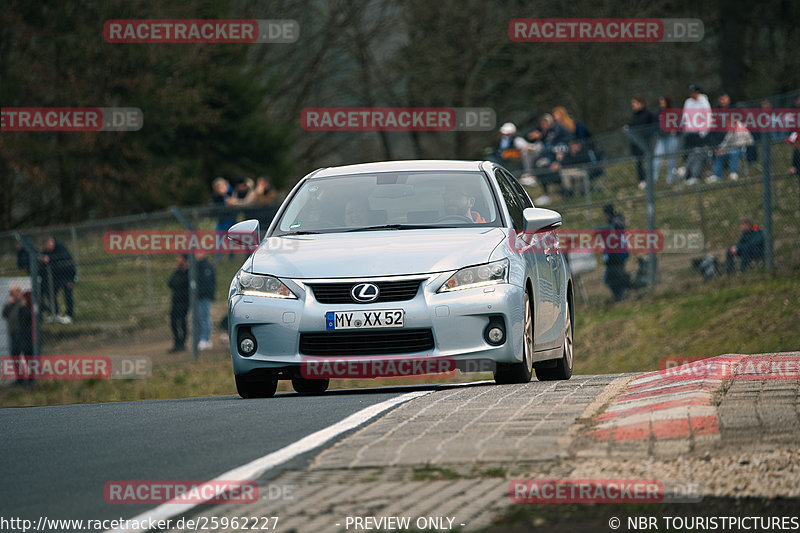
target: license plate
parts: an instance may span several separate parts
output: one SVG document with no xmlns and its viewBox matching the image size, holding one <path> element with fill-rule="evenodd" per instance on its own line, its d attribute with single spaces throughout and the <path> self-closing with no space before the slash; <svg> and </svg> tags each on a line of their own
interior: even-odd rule
<svg viewBox="0 0 800 533">
<path fill-rule="evenodd" d="M 359 329 L 390 328 L 404 327 L 404 310 L 393 309 L 393 310 L 352 311 L 332 312 L 326 312 L 326 330 Z"/>
</svg>

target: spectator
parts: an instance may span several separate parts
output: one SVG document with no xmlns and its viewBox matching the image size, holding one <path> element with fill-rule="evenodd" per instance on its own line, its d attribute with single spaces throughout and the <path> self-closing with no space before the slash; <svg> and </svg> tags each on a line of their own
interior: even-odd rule
<svg viewBox="0 0 800 533">
<path fill-rule="evenodd" d="M 7 321 L 8 331 L 11 343 L 9 356 L 33 356 L 33 328 L 32 305 L 29 292 L 24 293 L 18 285 L 13 285 L 9 291 L 9 298 L 2 311 L 2 317 Z M 32 379 L 18 377 L 14 384 L 21 384 L 32 383 Z"/>
<path fill-rule="evenodd" d="M 501 126 L 500 131 L 501 136 L 493 155 L 496 161 L 507 166 L 521 162 L 523 168 L 523 172 L 520 181 L 526 185 L 533 186 L 537 183 L 533 175 L 533 160 L 536 152 L 533 146 L 523 138 L 517 135 L 517 129 L 514 123 L 508 122 Z"/>
<path fill-rule="evenodd" d="M 232 190 L 227 180 L 222 177 L 216 177 L 212 183 L 212 203 L 218 208 L 217 213 L 217 218 L 216 231 L 221 232 L 226 232 L 236 221 L 235 217 L 231 216 L 231 212 L 224 208 L 228 205 L 228 201 L 231 197 Z"/>
<path fill-rule="evenodd" d="M 764 239 L 763 234 L 759 228 L 753 225 L 752 220 L 748 218 L 742 218 L 740 222 L 741 236 L 736 245 L 730 247 L 726 253 L 726 270 L 728 274 L 732 274 L 735 269 L 735 257 L 740 257 L 740 269 L 743 273 L 747 268 L 751 260 L 763 257 L 764 251 Z"/>
<path fill-rule="evenodd" d="M 608 286 L 612 293 L 615 301 L 619 302 L 625 299 L 625 291 L 630 285 L 630 279 L 625 270 L 625 262 L 629 256 L 627 249 L 611 250 L 606 248 L 601 256 L 606 266 L 603 279 L 604 283 Z M 614 210 L 613 204 L 606 204 L 603 209 L 603 214 L 607 224 L 599 229 L 620 232 L 625 231 L 625 222 L 622 214 Z"/>
<path fill-rule="evenodd" d="M 665 157 L 667 162 L 666 171 L 666 181 L 668 185 L 672 184 L 675 177 L 676 169 L 676 158 L 679 147 L 679 139 L 677 131 L 667 131 L 660 127 L 661 123 L 662 115 L 672 108 L 673 104 L 670 96 L 659 96 L 659 110 L 657 120 L 659 124 L 654 151 L 653 172 L 653 178 L 655 184 L 658 180 L 661 165 Z"/>
<path fill-rule="evenodd" d="M 656 117 L 652 112 L 647 109 L 646 102 L 642 95 L 635 95 L 631 101 L 632 115 L 629 124 L 631 128 L 631 133 L 639 142 L 632 141 L 630 147 L 632 155 L 636 157 L 636 166 L 638 178 L 638 187 L 643 190 L 646 186 L 646 176 L 644 166 L 644 161 L 645 151 L 644 146 L 649 147 L 652 135 L 656 126 Z"/>
<path fill-rule="evenodd" d="M 214 230 L 219 234 L 227 232 L 236 222 L 236 216 L 232 209 L 227 206 L 230 199 L 232 190 L 228 181 L 222 177 L 216 177 L 212 183 L 212 202 L 216 208 L 217 222 Z M 233 254 L 229 254 L 229 258 L 233 260 Z M 220 253 L 214 256 L 219 260 Z"/>
<path fill-rule="evenodd" d="M 540 153 L 541 157 L 536 161 L 536 166 L 542 167 L 549 166 L 555 159 L 555 155 L 558 150 L 567 151 L 567 146 L 569 141 L 572 136 L 561 124 L 557 123 L 551 114 L 547 113 L 542 116 L 538 127 L 527 134 L 526 139 L 530 142 L 537 143 L 541 143 L 541 146 L 535 146 L 535 150 Z"/>
<path fill-rule="evenodd" d="M 561 106 L 557 106 L 552 111 L 553 118 L 569 132 L 572 137 L 581 141 L 583 145 L 588 147 L 591 139 L 591 134 L 584 124 L 578 120 L 573 119 L 568 113 L 565 107 Z"/>
<path fill-rule="evenodd" d="M 46 298 L 50 297 L 49 283 L 52 275 L 53 289 L 52 293 L 54 301 L 50 302 L 51 310 L 51 321 L 56 321 L 63 324 L 72 324 L 74 313 L 73 289 L 75 281 L 76 271 L 72 256 L 64 245 L 51 236 L 46 238 L 40 254 L 39 260 L 43 268 L 43 286 L 42 293 Z M 66 315 L 60 315 L 58 298 L 59 292 L 63 293 L 66 310 Z"/>
<path fill-rule="evenodd" d="M 211 308 L 214 297 L 216 286 L 215 271 L 213 265 L 208 261 L 203 253 L 199 253 L 195 255 L 197 263 L 197 295 L 198 299 L 197 303 L 198 345 L 198 349 L 203 350 L 210 349 L 214 346 L 211 341 L 212 326 L 211 319 Z"/>
<path fill-rule="evenodd" d="M 167 353 L 175 353 L 187 350 L 185 346 L 187 331 L 186 319 L 189 307 L 189 288 L 188 255 L 179 255 L 177 258 L 177 265 L 176 269 L 171 276 L 168 282 L 168 286 L 172 292 L 172 302 L 170 314 L 170 323 L 173 339 L 173 346 Z"/>
<path fill-rule="evenodd" d="M 684 148 L 688 153 L 686 157 L 685 167 L 680 168 L 678 173 L 684 176 L 686 185 L 693 185 L 699 182 L 700 174 L 706 161 L 708 126 L 696 128 L 691 126 L 686 132 L 684 139 Z M 690 96 L 685 100 L 683 108 L 684 121 L 691 124 L 698 121 L 692 119 L 697 113 L 706 113 L 710 115 L 711 109 L 708 97 L 703 93 L 698 85 L 692 83 L 689 87 Z M 710 120 L 703 120 L 707 124 Z"/>
<path fill-rule="evenodd" d="M 727 162 L 730 170 L 729 179 L 735 182 L 738 178 L 738 170 L 739 164 L 744 155 L 746 148 L 753 143 L 753 137 L 744 125 L 739 120 L 734 120 L 729 130 L 725 135 L 721 143 L 715 148 L 715 157 L 713 167 L 713 174 L 706 179 L 706 183 L 712 183 L 720 180 L 723 172 L 725 163 Z"/>
<path fill-rule="evenodd" d="M 549 205 L 552 201 L 548 194 L 548 186 L 552 184 L 561 183 L 561 178 L 557 172 L 550 171 L 549 167 L 556 159 L 556 153 L 568 151 L 568 145 L 571 135 L 561 124 L 557 123 L 552 115 L 548 113 L 542 116 L 538 127 L 526 135 L 526 139 L 531 143 L 535 154 L 534 158 L 536 167 L 547 169 L 542 173 L 538 173 L 538 180 L 542 187 L 544 193 L 535 200 L 538 205 Z"/>
<path fill-rule="evenodd" d="M 579 139 L 575 138 L 569 142 L 569 152 L 561 152 L 557 155 L 556 160 L 551 164 L 550 169 L 559 172 L 564 196 L 569 197 L 573 195 L 578 187 L 588 181 L 588 175 L 585 165 L 591 164 L 592 160 L 588 151 Z M 584 167 L 574 168 L 581 165 Z"/>
<path fill-rule="evenodd" d="M 233 189 L 230 198 L 227 199 L 226 203 L 230 206 L 245 206 L 251 204 L 255 196 L 252 186 L 245 177 L 238 177 L 233 184 Z"/>
<path fill-rule="evenodd" d="M 792 162 L 788 172 L 797 175 L 800 179 L 800 131 L 789 134 L 791 135 L 785 141 L 794 147 L 792 155 Z"/>
</svg>

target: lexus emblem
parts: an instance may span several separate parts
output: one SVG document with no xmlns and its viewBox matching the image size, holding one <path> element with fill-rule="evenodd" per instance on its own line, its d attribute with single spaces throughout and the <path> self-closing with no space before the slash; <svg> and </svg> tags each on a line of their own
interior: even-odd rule
<svg viewBox="0 0 800 533">
<path fill-rule="evenodd" d="M 375 284 L 369 283 L 361 283 L 353 286 L 351 290 L 351 297 L 355 302 L 364 303 L 374 302 L 379 296 L 379 289 Z"/>
</svg>

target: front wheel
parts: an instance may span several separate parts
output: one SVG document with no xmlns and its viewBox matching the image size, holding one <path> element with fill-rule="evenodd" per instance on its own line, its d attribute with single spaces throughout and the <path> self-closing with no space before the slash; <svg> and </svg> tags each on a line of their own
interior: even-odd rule
<svg viewBox="0 0 800 533">
<path fill-rule="evenodd" d="M 241 397 L 246 399 L 261 398 L 268 398 L 273 397 L 277 389 L 278 380 L 273 378 L 255 378 L 244 375 L 235 375 L 235 381 L 238 393 Z"/>
<path fill-rule="evenodd" d="M 563 348 L 563 354 L 555 366 L 548 368 L 535 368 L 536 376 L 539 381 L 564 380 L 568 380 L 572 376 L 573 368 L 573 328 L 569 303 L 567 303 L 566 324 Z"/>
<path fill-rule="evenodd" d="M 524 301 L 524 313 L 523 360 L 521 363 L 498 363 L 494 375 L 495 383 L 500 384 L 525 383 L 530 382 L 533 372 L 533 366 L 532 361 L 534 345 L 533 342 L 533 318 L 529 296 L 526 291 Z"/>
</svg>

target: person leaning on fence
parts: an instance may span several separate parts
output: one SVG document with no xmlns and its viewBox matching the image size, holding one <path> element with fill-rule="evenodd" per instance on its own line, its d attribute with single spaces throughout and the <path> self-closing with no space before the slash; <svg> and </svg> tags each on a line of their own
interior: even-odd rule
<svg viewBox="0 0 800 533">
<path fill-rule="evenodd" d="M 2 316 L 7 322 L 10 339 L 10 356 L 33 356 L 33 328 L 32 303 L 30 297 L 30 292 L 23 292 L 19 286 L 14 285 L 10 288 L 8 300 L 2 311 Z M 34 380 L 17 377 L 16 384 L 30 384 Z"/>
<path fill-rule="evenodd" d="M 666 159 L 666 181 L 668 185 L 672 185 L 676 172 L 676 159 L 679 148 L 679 141 L 678 132 L 670 129 L 666 127 L 665 120 L 662 122 L 662 115 L 664 115 L 673 107 L 672 100 L 669 96 L 659 96 L 659 103 L 658 122 L 659 126 L 656 130 L 656 141 L 654 150 L 653 169 L 653 179 L 654 183 L 658 181 L 661 166 L 664 159 Z M 664 123 L 664 127 L 660 126 Z"/>
<path fill-rule="evenodd" d="M 645 147 L 649 146 L 654 132 L 657 127 L 657 118 L 651 111 L 647 109 L 645 98 L 641 95 L 637 95 L 632 98 L 631 103 L 632 113 L 629 124 L 631 128 L 631 134 L 637 138 L 638 142 L 630 142 L 630 149 L 633 156 L 636 157 L 636 165 L 638 180 L 638 185 L 640 189 L 645 189 L 646 177 L 644 166 Z"/>
<path fill-rule="evenodd" d="M 679 169 L 679 174 L 685 176 L 685 185 L 693 185 L 699 182 L 700 175 L 707 158 L 708 127 L 692 128 L 685 132 L 684 141 L 684 148 L 687 152 L 685 166 Z M 683 110 L 684 120 L 689 124 L 694 122 L 688 118 L 694 118 L 697 113 L 706 113 L 710 118 L 711 108 L 707 95 L 703 94 L 701 88 L 693 83 L 689 88 L 690 96 L 685 100 Z"/>
<path fill-rule="evenodd" d="M 199 340 L 198 349 L 203 350 L 211 349 L 213 345 L 211 341 L 212 326 L 211 317 L 211 308 L 216 287 L 215 269 L 202 252 L 195 255 L 197 268 L 197 313 L 198 335 Z"/>
<path fill-rule="evenodd" d="M 67 325 L 73 321 L 74 311 L 73 289 L 75 281 L 76 271 L 72 256 L 64 245 L 51 236 L 46 239 L 42 248 L 39 260 L 42 266 L 41 273 L 44 285 L 48 284 L 52 275 L 53 289 L 52 287 L 53 301 L 48 303 L 51 307 L 51 320 Z M 63 293 L 66 309 L 66 315 L 59 315 L 59 309 L 58 296 L 59 292 Z M 47 285 L 47 290 L 42 290 L 43 296 L 49 300 L 51 288 Z"/>
<path fill-rule="evenodd" d="M 615 301 L 619 302 L 625 299 L 625 290 L 631 286 L 630 278 L 625 269 L 625 263 L 629 256 L 629 251 L 625 248 L 610 249 L 607 245 L 603 251 L 602 258 L 606 268 L 603 279 L 604 283 L 608 286 L 612 293 Z M 615 210 L 612 204 L 606 204 L 603 209 L 603 214 L 607 224 L 598 229 L 622 233 L 625 229 L 625 223 L 623 215 Z"/>
<path fill-rule="evenodd" d="M 764 252 L 764 239 L 762 231 L 748 218 L 742 218 L 740 222 L 741 236 L 738 242 L 727 250 L 726 255 L 726 270 L 728 274 L 732 274 L 735 270 L 735 258 L 740 257 L 740 269 L 743 273 L 748 267 L 751 260 L 763 258 Z"/>
<path fill-rule="evenodd" d="M 189 307 L 189 286 L 188 255 L 181 255 L 177 256 L 176 265 L 176 269 L 172 274 L 168 282 L 168 286 L 172 293 L 171 307 L 170 312 L 170 324 L 173 340 L 173 346 L 167 353 L 175 353 L 186 350 L 187 325 L 186 320 Z"/>
</svg>

